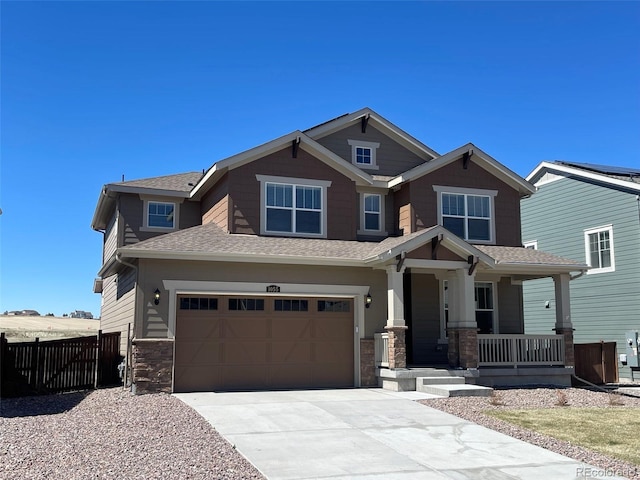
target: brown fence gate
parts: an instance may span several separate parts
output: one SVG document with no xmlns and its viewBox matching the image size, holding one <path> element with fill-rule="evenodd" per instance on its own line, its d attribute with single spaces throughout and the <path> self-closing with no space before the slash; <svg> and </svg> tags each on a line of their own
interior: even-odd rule
<svg viewBox="0 0 640 480">
<path fill-rule="evenodd" d="M 616 342 L 599 342 L 601 343 L 579 344 L 574 344 L 575 362 L 575 372 L 576 376 L 595 384 L 617 383 L 619 381 L 618 372 L 618 366 L 616 352 Z"/>
<path fill-rule="evenodd" d="M 120 362 L 119 346 L 120 332 L 102 334 L 101 330 L 97 336 L 91 336 L 39 342 L 39 338 L 32 342 L 8 343 L 4 335 L 0 334 L 0 363 L 1 367 L 0 396 L 7 397 L 55 393 L 96 388 L 120 383 L 117 366 Z"/>
</svg>

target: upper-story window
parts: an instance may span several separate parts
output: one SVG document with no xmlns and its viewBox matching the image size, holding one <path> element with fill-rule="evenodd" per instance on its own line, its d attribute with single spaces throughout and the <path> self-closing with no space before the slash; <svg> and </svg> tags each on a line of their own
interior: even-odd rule
<svg viewBox="0 0 640 480">
<path fill-rule="evenodd" d="M 143 198 L 144 210 L 144 222 L 142 228 L 144 230 L 152 231 L 161 230 L 175 230 L 178 226 L 178 206 L 176 203 L 157 200 L 147 198 Z"/>
<path fill-rule="evenodd" d="M 483 243 L 495 243 L 495 225 L 494 202 L 497 191 L 478 190 L 463 188 L 433 186 L 438 195 L 438 210 L 439 223 L 454 234 L 468 241 Z"/>
<path fill-rule="evenodd" d="M 611 225 L 590 229 L 584 231 L 585 243 L 585 249 L 587 264 L 592 267 L 587 273 L 589 274 L 610 272 L 615 271 L 615 267 L 613 243 L 613 229 Z"/>
<path fill-rule="evenodd" d="M 352 147 L 352 163 L 357 166 L 364 169 L 371 169 L 375 170 L 379 169 L 376 159 L 376 150 L 381 145 L 377 142 L 369 142 L 357 140 L 348 140 L 348 144 Z"/>
<path fill-rule="evenodd" d="M 368 231 L 381 231 L 381 195 L 377 194 L 363 194 L 364 206 L 364 229 Z"/>
<path fill-rule="evenodd" d="M 297 179 L 256 175 L 261 184 L 261 234 L 283 234 L 293 236 L 307 236 L 326 237 L 326 191 L 331 182 L 326 181 Z"/>
<path fill-rule="evenodd" d="M 537 240 L 533 240 L 531 241 L 523 242 L 523 247 L 529 249 L 537 250 L 538 249 L 538 245 Z"/>
</svg>

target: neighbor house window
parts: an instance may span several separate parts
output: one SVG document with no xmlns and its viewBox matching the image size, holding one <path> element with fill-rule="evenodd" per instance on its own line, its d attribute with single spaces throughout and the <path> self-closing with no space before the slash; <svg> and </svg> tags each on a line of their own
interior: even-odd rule
<svg viewBox="0 0 640 480">
<path fill-rule="evenodd" d="M 262 200 L 261 234 L 287 234 L 297 236 L 315 236 L 322 237 L 326 236 L 326 202 L 327 188 L 332 183 L 327 181 L 307 180 L 302 180 L 279 177 L 272 177 L 256 175 L 261 184 Z M 299 180 L 294 184 L 293 180 Z"/>
<path fill-rule="evenodd" d="M 587 263 L 591 268 L 587 274 L 611 272 L 615 270 L 613 243 L 613 229 L 610 224 L 609 226 L 601 227 L 593 229 L 585 230 L 585 248 Z"/>
<path fill-rule="evenodd" d="M 537 239 L 532 241 L 524 242 L 523 244 L 524 248 L 536 250 L 538 249 Z"/>
<path fill-rule="evenodd" d="M 175 211 L 176 205 L 172 203 L 151 201 L 147 201 L 147 227 L 158 228 L 171 229 L 175 228 Z"/>
<path fill-rule="evenodd" d="M 352 163 L 355 165 L 365 169 L 378 169 L 376 158 L 376 149 L 381 145 L 377 142 L 369 142 L 357 140 L 347 140 L 352 149 Z"/>
<path fill-rule="evenodd" d="M 439 223 L 454 234 L 468 241 L 487 243 L 493 243 L 495 236 L 494 213 L 494 197 L 498 195 L 496 191 L 479 191 L 463 188 L 443 187 L 433 186 L 438 194 L 439 212 Z"/>
</svg>

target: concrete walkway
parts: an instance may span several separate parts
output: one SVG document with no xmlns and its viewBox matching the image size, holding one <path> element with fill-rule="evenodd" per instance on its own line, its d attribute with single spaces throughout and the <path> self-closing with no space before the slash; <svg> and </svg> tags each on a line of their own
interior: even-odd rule
<svg viewBox="0 0 640 480">
<path fill-rule="evenodd" d="M 188 393 L 174 395 L 195 409 L 243 455 L 269 479 L 407 479 L 489 479 L 493 480 L 512 479 L 585 479 L 603 472 L 573 460 L 412 401 L 430 396 L 416 392 L 396 393 L 378 389 L 221 393 Z"/>
</svg>

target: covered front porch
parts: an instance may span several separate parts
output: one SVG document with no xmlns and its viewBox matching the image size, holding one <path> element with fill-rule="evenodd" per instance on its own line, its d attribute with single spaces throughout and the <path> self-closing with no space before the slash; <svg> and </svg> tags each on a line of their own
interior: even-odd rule
<svg viewBox="0 0 640 480">
<path fill-rule="evenodd" d="M 466 383 L 490 386 L 543 384 L 550 385 L 570 385 L 574 364 L 573 341 L 573 326 L 571 322 L 569 284 L 573 273 L 580 273 L 586 266 L 541 252 L 521 247 L 473 246 L 444 231 L 434 234 L 418 248 L 399 252 L 385 266 L 387 277 L 387 321 L 385 327 L 373 336 L 377 383 L 383 387 L 398 390 L 416 390 L 416 380 L 434 372 L 433 368 L 448 372 L 449 377 L 463 377 Z M 552 277 L 555 284 L 555 323 L 549 325 L 549 335 L 526 335 L 525 331 L 521 284 L 526 279 Z"/>
</svg>

